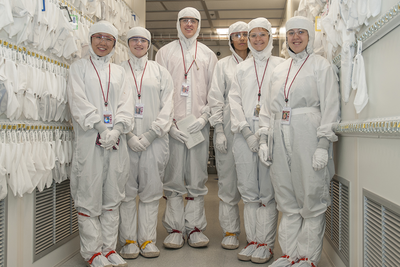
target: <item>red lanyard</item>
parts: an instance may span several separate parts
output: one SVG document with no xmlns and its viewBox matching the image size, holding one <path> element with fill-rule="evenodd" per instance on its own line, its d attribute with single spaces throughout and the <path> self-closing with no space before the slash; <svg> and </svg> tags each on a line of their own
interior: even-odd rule
<svg viewBox="0 0 400 267">
<path fill-rule="evenodd" d="M 107 97 L 105 97 L 104 92 L 101 81 L 99 74 L 90 56 L 91 65 L 92 64 L 97 74 L 101 88 L 103 96 L 105 106 L 107 107 L 108 103 L 108 99 L 110 86 L 111 72 L 110 63 L 109 66 L 109 79 L 108 84 Z"/>
<path fill-rule="evenodd" d="M 190 66 L 188 70 L 186 72 L 186 68 L 184 55 L 182 46 L 180 41 L 179 39 L 179 43 L 181 47 L 181 49 L 183 60 L 185 75 L 184 73 L 185 80 L 187 79 L 187 75 L 193 65 L 194 61 L 195 62 L 197 55 L 197 40 L 196 43 L 195 57 Z"/>
<path fill-rule="evenodd" d="M 256 66 L 255 59 L 253 58 L 255 69 L 256 76 L 259 89 L 258 98 L 258 102 L 260 102 L 261 93 L 261 89 L 265 75 L 266 71 L 269 61 L 269 58 L 266 64 L 266 67 L 265 67 L 262 79 L 261 84 L 260 83 L 258 77 Z"/>
<path fill-rule="evenodd" d="M 237 64 L 239 64 L 239 62 L 235 55 L 233 54 L 234 59 L 236 60 Z"/>
<path fill-rule="evenodd" d="M 138 88 L 136 79 L 131 65 L 129 59 L 128 61 L 129 65 L 131 69 L 132 74 L 135 82 L 136 87 L 139 100 L 140 100 L 141 97 L 142 83 L 143 78 L 147 65 L 148 62 L 146 62 L 142 75 L 140 85 L 140 92 Z"/>
<path fill-rule="evenodd" d="M 292 59 L 288 72 L 285 84 L 284 91 L 285 102 L 287 103 L 289 99 L 288 98 L 289 92 L 294 81 L 297 76 L 297 75 L 300 71 L 307 60 L 309 56 L 309 54 L 297 72 L 292 81 L 289 87 L 287 94 L 286 93 L 286 87 L 289 75 L 293 61 L 293 59 Z"/>
</svg>

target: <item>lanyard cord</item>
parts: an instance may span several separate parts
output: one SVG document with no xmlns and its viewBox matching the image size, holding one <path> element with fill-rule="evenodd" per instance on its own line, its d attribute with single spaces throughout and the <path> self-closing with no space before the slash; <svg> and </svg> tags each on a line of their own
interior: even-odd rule
<svg viewBox="0 0 400 267">
<path fill-rule="evenodd" d="M 180 41 L 179 39 L 179 43 L 181 47 L 181 49 L 183 60 L 185 75 L 184 73 L 185 79 L 185 80 L 187 79 L 187 75 L 193 65 L 193 62 L 194 64 L 197 57 L 197 40 L 196 43 L 195 57 L 190 66 L 188 70 L 186 72 L 186 68 L 184 55 L 182 46 Z"/>
<path fill-rule="evenodd" d="M 266 64 L 266 67 L 265 67 L 262 79 L 261 84 L 260 83 L 258 77 L 256 66 L 255 60 L 253 57 L 253 61 L 254 63 L 256 76 L 259 89 L 258 96 L 258 102 L 260 102 L 261 93 L 261 89 L 264 79 L 266 71 L 269 61 L 269 58 Z"/>
<path fill-rule="evenodd" d="M 139 92 L 139 88 L 138 88 L 136 79 L 131 65 L 129 60 L 128 59 L 128 63 L 130 67 L 135 83 L 137 91 L 139 101 L 141 97 L 142 86 L 142 82 L 143 78 L 147 65 L 148 62 L 146 62 L 142 75 L 140 85 L 140 90 Z"/>
<path fill-rule="evenodd" d="M 234 59 L 236 60 L 237 64 L 239 64 L 239 62 L 235 55 L 233 54 Z"/>
<path fill-rule="evenodd" d="M 98 77 L 102 92 L 103 96 L 104 103 L 107 108 L 108 103 L 108 99 L 110 86 L 111 72 L 110 63 L 109 66 L 109 77 L 107 93 L 107 97 L 105 97 L 104 92 L 101 81 L 99 74 L 91 58 L 90 56 L 90 59 L 91 63 L 95 70 Z"/>
<path fill-rule="evenodd" d="M 289 101 L 288 96 L 289 96 L 289 92 L 294 81 L 297 76 L 297 75 L 300 71 L 305 63 L 309 57 L 309 54 L 297 72 L 292 81 L 288 89 L 287 95 L 286 92 L 286 87 L 289 75 L 293 61 L 293 59 L 292 59 L 288 72 L 285 84 L 284 91 L 285 102 L 287 103 Z"/>
</svg>

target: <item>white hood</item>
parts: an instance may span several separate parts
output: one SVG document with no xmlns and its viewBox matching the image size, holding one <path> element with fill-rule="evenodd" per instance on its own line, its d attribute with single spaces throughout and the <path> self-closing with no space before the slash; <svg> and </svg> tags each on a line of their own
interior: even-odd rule
<svg viewBox="0 0 400 267">
<path fill-rule="evenodd" d="M 312 54 L 313 52 L 313 46 L 315 38 L 315 31 L 314 24 L 312 21 L 305 17 L 300 16 L 296 16 L 291 18 L 286 22 L 286 31 L 288 31 L 292 29 L 304 29 L 308 31 L 309 38 L 307 46 L 305 50 L 306 54 Z M 294 59 L 296 54 L 291 51 L 286 38 L 286 44 L 289 54 Z M 298 53 L 303 55 L 303 52 Z"/>
<path fill-rule="evenodd" d="M 149 43 L 147 50 L 148 51 L 151 46 L 151 35 L 149 31 L 142 27 L 138 26 L 130 29 L 127 33 L 127 37 L 128 49 L 129 47 L 129 39 L 133 37 L 141 37 L 147 39 Z M 130 58 L 136 58 L 136 55 L 135 57 L 129 48 L 128 51 Z M 146 58 L 148 55 L 149 54 L 146 54 Z"/>
<path fill-rule="evenodd" d="M 232 33 L 241 32 L 248 32 L 248 24 L 242 21 L 239 21 L 235 23 L 231 25 L 230 24 L 229 31 L 229 47 L 232 53 L 239 59 L 240 57 L 236 52 L 233 45 L 231 41 L 231 37 L 230 37 Z"/>
<path fill-rule="evenodd" d="M 258 28 L 258 27 L 263 28 L 267 30 L 269 34 L 269 41 L 267 46 L 264 50 L 260 51 L 255 50 L 251 45 L 250 41 L 248 39 L 248 46 L 251 51 L 254 58 L 261 61 L 265 61 L 268 60 L 271 55 L 273 47 L 273 38 L 271 34 L 272 28 L 270 23 L 266 18 L 260 17 L 250 21 L 248 25 L 248 32 L 250 36 L 251 29 Z"/>
<path fill-rule="evenodd" d="M 91 57 L 98 60 L 104 61 L 105 63 L 109 61 L 113 54 L 114 54 L 118 39 L 118 31 L 110 22 L 106 21 L 99 21 L 91 26 L 89 32 L 89 49 Z M 91 36 L 97 33 L 106 33 L 111 35 L 116 39 L 114 48 L 112 50 L 109 54 L 103 57 L 100 57 L 94 53 L 93 49 L 91 45 Z"/>
<path fill-rule="evenodd" d="M 190 7 L 187 7 L 183 9 L 178 13 L 177 28 L 178 32 L 178 36 L 182 44 L 186 49 L 190 49 L 193 44 L 195 43 L 200 31 L 201 27 L 201 16 L 198 10 L 194 8 Z M 185 37 L 181 30 L 180 24 L 179 20 L 184 17 L 191 17 L 195 18 L 199 21 L 198 23 L 198 27 L 196 33 L 190 38 L 189 39 Z"/>
</svg>

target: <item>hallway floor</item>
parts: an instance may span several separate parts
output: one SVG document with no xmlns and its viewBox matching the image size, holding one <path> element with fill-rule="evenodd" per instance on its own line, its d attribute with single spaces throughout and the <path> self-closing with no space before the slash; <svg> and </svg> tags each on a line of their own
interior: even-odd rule
<svg viewBox="0 0 400 267">
<path fill-rule="evenodd" d="M 165 249 L 162 244 L 164 239 L 168 234 L 162 225 L 161 221 L 165 206 L 165 200 L 161 198 L 160 202 L 157 231 L 157 245 L 161 252 L 158 258 L 148 259 L 140 256 L 136 259 L 127 261 L 129 266 L 157 267 L 161 266 L 166 267 L 191 266 L 192 267 L 206 267 L 215 266 L 219 267 L 254 266 L 258 265 L 250 262 L 245 262 L 237 260 L 237 254 L 246 244 L 243 222 L 243 205 L 242 200 L 239 205 L 241 216 L 241 233 L 239 237 L 240 243 L 239 249 L 235 250 L 226 250 L 221 247 L 220 243 L 222 239 L 222 231 L 219 224 L 218 215 L 219 200 L 218 195 L 218 183 L 216 175 L 210 175 L 207 184 L 209 192 L 205 199 L 205 206 L 208 225 L 205 234 L 210 240 L 208 247 L 195 249 L 185 243 L 184 247 L 177 250 Z M 65 263 L 60 267 L 75 267 L 86 266 L 84 261 L 79 253 Z M 318 267 L 334 267 L 323 252 L 322 257 Z M 274 259 L 281 257 L 281 250 L 277 241 L 274 250 Z M 262 266 L 269 266 L 272 262 L 271 260 Z"/>
</svg>

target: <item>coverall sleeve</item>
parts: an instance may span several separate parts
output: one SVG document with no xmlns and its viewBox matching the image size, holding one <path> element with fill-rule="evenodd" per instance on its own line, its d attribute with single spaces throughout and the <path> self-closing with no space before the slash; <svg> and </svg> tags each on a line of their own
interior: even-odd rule
<svg viewBox="0 0 400 267">
<path fill-rule="evenodd" d="M 93 104 L 88 101 L 85 91 L 84 77 L 85 73 L 81 70 L 85 69 L 83 59 L 71 65 L 70 70 L 67 89 L 68 102 L 70 107 L 70 111 L 72 116 L 77 123 L 86 131 L 93 128 L 93 125 L 101 120 L 101 118 L 97 108 Z"/>
<path fill-rule="evenodd" d="M 229 100 L 231 112 L 231 129 L 233 133 L 240 133 L 243 128 L 246 127 L 250 127 L 250 126 L 246 120 L 246 119 L 243 108 L 242 107 L 242 90 L 241 85 L 239 82 L 240 77 L 238 77 L 238 70 L 236 70 L 229 94 Z"/>
<path fill-rule="evenodd" d="M 218 60 L 216 56 L 213 52 L 210 52 L 210 57 L 208 67 L 208 71 L 207 78 L 208 76 L 207 91 L 207 96 L 209 94 L 213 78 L 213 75 L 215 67 L 218 61 Z M 212 116 L 211 115 L 211 112 L 209 104 L 207 98 L 207 105 L 201 110 L 201 114 L 207 113 L 208 117 Z"/>
<path fill-rule="evenodd" d="M 224 78 L 223 65 L 220 60 L 216 65 L 214 70 L 212 82 L 210 90 L 208 96 L 208 104 L 210 107 L 212 116 L 209 119 L 211 125 L 214 126 L 217 124 L 223 123 L 223 112 L 225 104 L 225 100 L 224 95 L 225 93 L 226 83 Z"/>
<path fill-rule="evenodd" d="M 317 129 L 317 137 L 319 138 L 324 137 L 333 142 L 337 141 L 338 139 L 333 130 L 335 126 L 340 120 L 340 111 L 339 88 L 338 83 L 334 71 L 327 61 L 320 69 L 318 72 L 317 79 L 318 89 L 320 97 L 321 121 L 320 125 Z"/>
<path fill-rule="evenodd" d="M 159 137 L 161 137 L 168 133 L 171 127 L 173 115 L 174 115 L 173 94 L 174 90 L 174 86 L 172 78 L 168 71 L 163 67 L 159 65 L 161 80 L 161 104 L 160 111 L 156 119 L 152 124 L 152 128 Z"/>
<path fill-rule="evenodd" d="M 260 135 L 263 134 L 268 135 L 268 131 L 270 127 L 271 111 L 270 109 L 271 103 L 270 104 L 271 95 L 272 77 L 268 84 L 268 87 L 266 91 L 266 98 L 265 102 L 261 105 L 261 108 L 259 116 L 259 131 L 258 131 Z"/>
<path fill-rule="evenodd" d="M 126 74 L 124 69 L 122 67 L 118 66 L 116 67 L 121 68 L 121 72 L 122 86 L 120 89 L 120 93 L 118 105 L 116 111 L 115 120 L 115 124 L 120 123 L 122 123 L 124 127 L 123 132 L 125 134 L 131 131 L 132 129 L 134 117 L 133 119 L 133 95 L 126 78 Z"/>
</svg>

